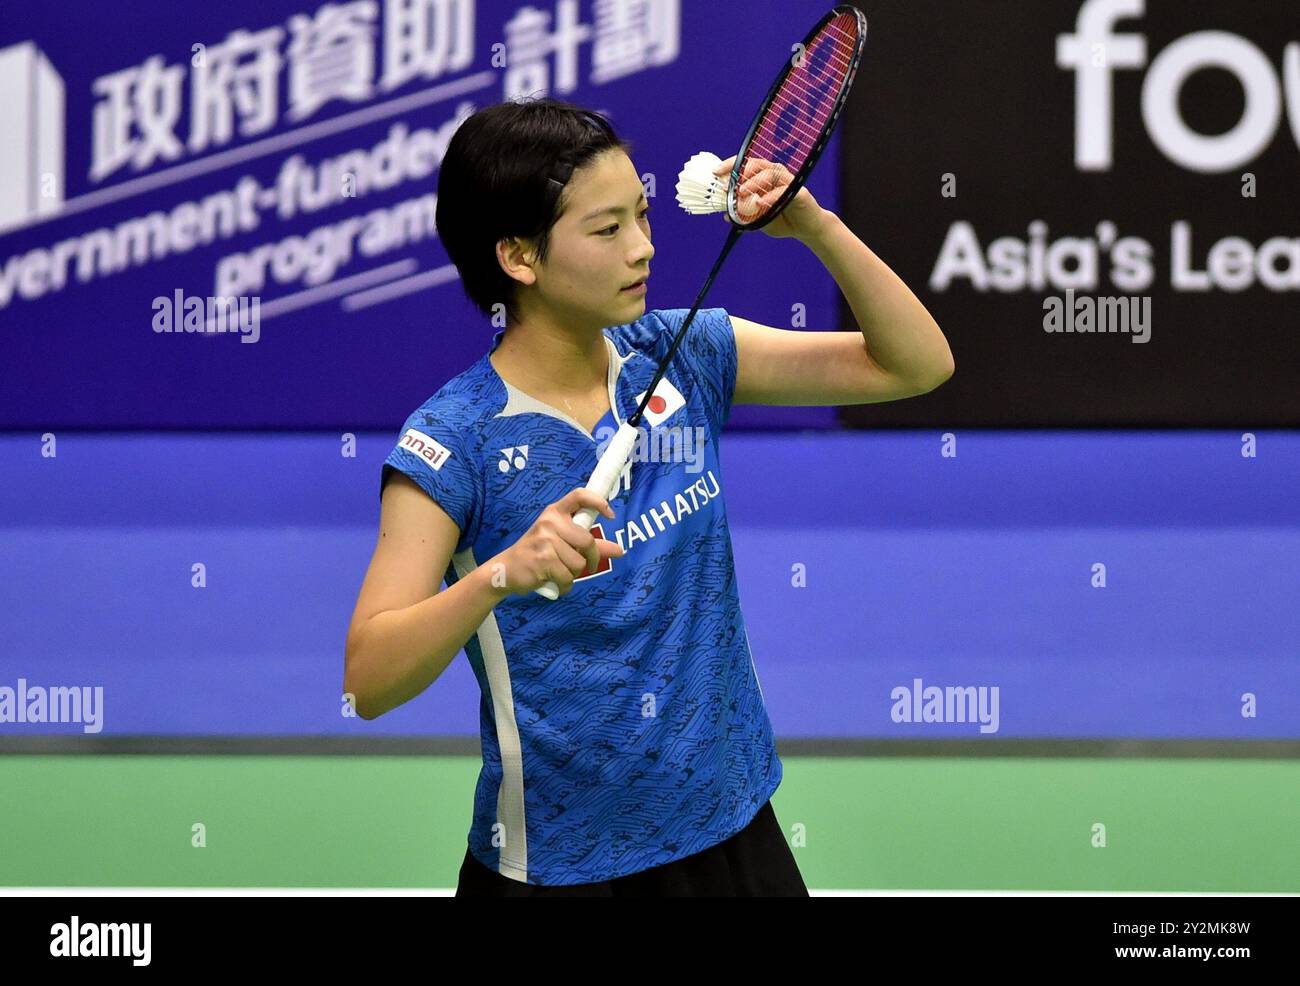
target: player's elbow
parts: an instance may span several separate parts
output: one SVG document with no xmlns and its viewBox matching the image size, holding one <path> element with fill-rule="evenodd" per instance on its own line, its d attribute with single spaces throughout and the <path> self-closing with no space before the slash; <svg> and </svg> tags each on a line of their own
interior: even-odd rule
<svg viewBox="0 0 1300 986">
<path fill-rule="evenodd" d="M 352 703 L 356 716 L 364 720 L 371 721 L 383 714 L 383 711 L 375 707 L 372 701 L 366 700 L 363 696 L 353 693 Z"/>
<path fill-rule="evenodd" d="M 372 720 L 376 717 L 365 694 L 356 690 L 357 686 L 345 676 L 343 686 L 344 693 L 343 700 L 354 715 L 364 720 Z"/>
<path fill-rule="evenodd" d="M 927 378 L 920 393 L 927 393 L 936 389 L 952 377 L 955 371 L 955 362 L 950 353 L 947 360 L 940 367 L 938 371 Z"/>
<path fill-rule="evenodd" d="M 364 720 L 372 720 L 380 714 L 373 706 L 369 697 L 358 680 L 357 671 L 361 658 L 354 643 L 350 640 L 345 649 L 345 669 L 343 683 L 343 700 L 352 713 Z M 349 713 L 345 708 L 345 715 Z"/>
</svg>

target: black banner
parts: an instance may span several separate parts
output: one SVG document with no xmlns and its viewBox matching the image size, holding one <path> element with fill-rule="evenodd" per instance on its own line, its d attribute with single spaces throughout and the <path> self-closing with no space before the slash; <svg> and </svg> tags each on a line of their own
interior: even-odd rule
<svg viewBox="0 0 1300 986">
<path fill-rule="evenodd" d="M 1300 6 L 1293 3 L 1213 3 L 1202 0 L 1070 0 L 1063 2 L 909 0 L 865 5 L 871 25 L 859 82 L 845 112 L 841 212 L 852 228 L 911 286 L 943 328 L 956 358 L 956 374 L 939 389 L 918 399 L 843 409 L 845 423 L 857 426 L 1103 426 L 1292 427 L 1300 422 Z M 855 324 L 845 305 L 843 329 Z"/>
<path fill-rule="evenodd" d="M 431 958 L 431 947 L 440 941 L 438 905 L 406 899 L 350 898 L 331 896 L 37 898 L 8 900 L 0 940 L 7 971 L 80 976 L 173 976 L 182 972 L 246 975 L 250 969 L 298 974 L 357 972 L 382 973 L 430 960 L 433 975 L 441 960 Z M 1102 897 L 1053 899 L 999 896 L 995 899 L 866 901 L 855 913 L 863 922 L 861 937 L 843 948 L 875 962 L 887 954 L 920 979 L 938 970 L 1033 970 L 1088 967 L 1127 968 L 1145 976 L 1160 971 L 1178 980 L 1190 972 L 1208 971 L 1222 982 L 1292 968 L 1296 951 L 1289 938 L 1291 900 L 1250 897 Z"/>
</svg>

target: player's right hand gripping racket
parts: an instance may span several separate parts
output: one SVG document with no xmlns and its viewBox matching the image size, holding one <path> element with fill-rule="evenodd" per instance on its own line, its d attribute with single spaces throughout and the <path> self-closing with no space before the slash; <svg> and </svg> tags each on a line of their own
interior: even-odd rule
<svg viewBox="0 0 1300 986">
<path fill-rule="evenodd" d="M 855 77 L 866 38 L 867 22 L 861 10 L 843 3 L 824 15 L 793 52 L 768 92 L 736 156 L 729 179 L 726 213 L 732 225 L 719 257 L 638 406 L 612 438 L 585 488 L 608 500 L 630 456 L 643 413 L 724 262 L 742 232 L 760 229 L 777 217 L 805 183 L 837 123 Z M 572 517 L 584 530 L 590 530 L 598 513 L 585 507 Z M 535 590 L 552 601 L 559 598 L 558 587 L 552 580 Z"/>
</svg>

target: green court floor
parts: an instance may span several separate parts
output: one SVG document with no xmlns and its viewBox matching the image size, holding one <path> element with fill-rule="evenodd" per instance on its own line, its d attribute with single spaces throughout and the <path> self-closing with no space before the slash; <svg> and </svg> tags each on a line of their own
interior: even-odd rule
<svg viewBox="0 0 1300 986">
<path fill-rule="evenodd" d="M 785 776 L 773 803 L 810 889 L 1018 889 L 1022 890 L 1300 892 L 1300 760 L 887 757 L 783 757 Z M 114 756 L 0 755 L 0 886 L 452 887 L 464 852 L 478 759 L 458 756 Z M 1105 847 L 1093 846 L 1099 826 L 1104 826 Z M 201 825 L 206 847 L 192 844 Z"/>
</svg>

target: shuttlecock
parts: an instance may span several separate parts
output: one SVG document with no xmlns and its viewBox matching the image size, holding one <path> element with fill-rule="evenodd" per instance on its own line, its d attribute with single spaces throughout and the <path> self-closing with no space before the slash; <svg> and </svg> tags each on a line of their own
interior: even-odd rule
<svg viewBox="0 0 1300 986">
<path fill-rule="evenodd" d="M 722 159 L 708 151 L 701 151 L 688 160 L 679 175 L 676 187 L 678 204 L 687 212 L 693 214 L 706 214 L 726 211 L 730 172 L 718 176 L 713 172 L 721 165 Z"/>
</svg>

